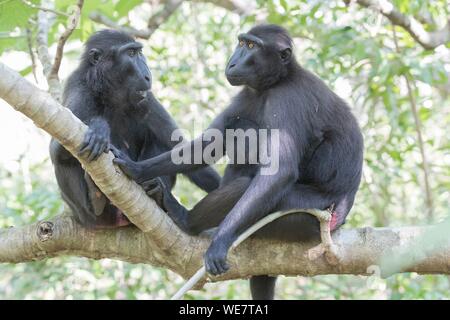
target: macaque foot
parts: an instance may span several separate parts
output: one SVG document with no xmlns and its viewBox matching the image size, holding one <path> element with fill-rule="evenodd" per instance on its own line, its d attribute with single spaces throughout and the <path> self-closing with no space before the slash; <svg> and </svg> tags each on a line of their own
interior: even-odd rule
<svg viewBox="0 0 450 320">
<path fill-rule="evenodd" d="M 95 229 L 112 229 L 120 227 L 123 227 L 131 225 L 130 221 L 120 210 L 116 210 L 115 214 L 107 220 L 106 217 L 103 220 L 101 215 L 98 220 L 93 227 Z"/>
<path fill-rule="evenodd" d="M 127 226 L 131 224 L 130 220 L 121 212 L 118 212 L 116 216 L 116 227 L 122 227 Z"/>
<path fill-rule="evenodd" d="M 331 225 L 335 222 L 333 221 L 334 215 L 334 205 L 326 210 L 318 210 L 314 209 L 306 211 L 310 214 L 315 216 L 319 221 L 320 225 L 320 229 L 321 243 L 318 245 L 308 250 L 307 255 L 310 260 L 315 260 L 321 256 L 324 255 L 327 261 L 332 265 L 337 265 L 340 260 L 338 251 L 338 247 L 333 241 L 331 235 Z"/>
<path fill-rule="evenodd" d="M 164 210 L 166 210 L 165 206 L 164 205 L 164 190 L 165 192 L 163 181 L 159 178 L 155 178 L 142 182 L 144 183 L 141 183 L 142 188 L 143 188 L 148 196 L 152 198 L 156 202 L 158 206 Z"/>
</svg>

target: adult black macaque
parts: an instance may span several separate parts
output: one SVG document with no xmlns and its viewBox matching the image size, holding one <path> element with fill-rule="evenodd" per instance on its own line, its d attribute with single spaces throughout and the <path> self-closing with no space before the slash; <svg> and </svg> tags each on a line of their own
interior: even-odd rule
<svg viewBox="0 0 450 320">
<path fill-rule="evenodd" d="M 353 203 L 360 182 L 363 157 L 363 139 L 357 122 L 346 103 L 334 93 L 316 76 L 299 66 L 292 52 L 292 41 L 286 30 L 276 25 L 260 25 L 239 36 L 239 43 L 226 68 L 226 76 L 232 86 L 245 86 L 229 106 L 209 126 L 222 132 L 229 128 L 279 129 L 279 170 L 273 175 L 262 175 L 263 164 L 232 164 L 228 166 L 219 188 L 210 193 L 189 211 L 179 205 L 169 192 L 164 193 L 163 203 L 171 218 L 186 232 L 196 234 L 208 228 L 219 226 L 205 255 L 205 267 L 210 274 L 217 275 L 223 273 L 229 268 L 226 261 L 228 250 L 235 239 L 246 229 L 265 216 L 274 211 L 300 208 L 333 209 L 330 230 L 335 230 L 342 225 Z M 259 231 L 257 236 L 295 241 L 300 241 L 319 238 L 319 224 L 316 218 L 308 214 L 292 214 L 276 220 Z M 171 160 L 171 151 L 151 159 L 135 162 L 120 156 L 114 160 L 130 176 L 140 183 L 156 176 L 177 173 L 200 166 L 191 164 L 174 164 Z M 252 296 L 256 299 L 271 299 L 274 295 L 275 277 L 260 275 L 250 279 Z M 204 148 L 210 142 L 200 139 L 191 143 L 203 143 Z"/>
<path fill-rule="evenodd" d="M 69 108 L 79 118 L 89 126 L 83 145 L 79 151 L 79 155 L 87 157 L 88 161 L 96 160 L 103 152 L 109 152 L 110 148 L 116 148 L 134 160 L 148 159 L 169 150 L 177 143 L 170 140 L 172 133 L 177 127 L 171 117 L 151 93 L 151 73 L 141 52 L 142 45 L 126 34 L 112 30 L 103 30 L 92 35 L 86 44 L 79 67 L 71 74 L 66 83 L 63 95 L 63 105 Z M 128 225 L 129 222 L 120 210 L 113 206 L 107 198 L 103 195 L 83 169 L 78 161 L 56 140 L 51 140 L 50 153 L 58 183 L 64 200 L 68 204 L 78 221 L 89 227 L 101 228 Z M 188 177 L 201 188 L 208 192 L 213 190 L 219 186 L 220 176 L 210 167 L 187 173 Z M 162 177 L 165 189 L 171 190 L 175 182 L 175 174 Z M 154 186 L 150 183 L 146 186 L 151 190 Z"/>
</svg>

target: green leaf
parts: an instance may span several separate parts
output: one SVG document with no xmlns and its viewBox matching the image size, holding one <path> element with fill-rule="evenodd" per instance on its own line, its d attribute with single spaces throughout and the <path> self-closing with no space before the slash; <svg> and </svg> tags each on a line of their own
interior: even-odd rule
<svg viewBox="0 0 450 320">
<path fill-rule="evenodd" d="M 422 121 L 424 121 L 428 120 L 431 116 L 432 115 L 432 111 L 428 108 L 425 108 L 423 107 L 419 109 L 419 116 Z"/>
<path fill-rule="evenodd" d="M 142 4 L 143 1 L 141 0 L 121 0 L 116 4 L 115 9 L 118 14 L 118 17 L 122 17 L 127 15 L 129 11 L 130 11 L 138 5 Z"/>
<path fill-rule="evenodd" d="M 3 52 L 15 50 L 20 51 L 27 51 L 28 49 L 27 41 L 25 36 L 11 37 L 1 37 L 0 35 L 0 56 Z"/>
<path fill-rule="evenodd" d="M 23 69 L 19 72 L 22 76 L 25 76 L 32 72 L 32 66 L 29 66 Z"/>
<path fill-rule="evenodd" d="M 0 1 L 0 32 L 5 31 L 10 32 L 17 31 L 17 28 L 20 28 L 26 26 L 31 15 L 38 11 L 26 5 L 21 1 L 17 0 L 7 0 L 5 1 Z"/>
<path fill-rule="evenodd" d="M 288 12 L 289 8 L 289 6 L 286 0 L 280 0 L 280 4 L 283 8 L 285 12 Z"/>
</svg>

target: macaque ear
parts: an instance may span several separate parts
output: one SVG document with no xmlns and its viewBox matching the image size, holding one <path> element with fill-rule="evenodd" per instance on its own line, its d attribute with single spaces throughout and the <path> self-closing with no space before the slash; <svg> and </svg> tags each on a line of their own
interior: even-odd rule
<svg viewBox="0 0 450 320">
<path fill-rule="evenodd" d="M 289 62 L 292 54 L 292 49 L 290 48 L 286 48 L 282 50 L 280 50 L 280 55 L 282 62 L 286 64 L 287 63 Z"/>
<path fill-rule="evenodd" d="M 279 35 L 275 40 L 275 44 L 283 64 L 286 64 L 290 62 L 292 54 L 292 42 L 289 37 L 287 37 L 283 35 Z"/>
<path fill-rule="evenodd" d="M 94 49 L 90 49 L 88 54 L 89 58 L 89 62 L 93 65 L 96 65 L 98 62 L 101 56 L 102 52 L 100 49 L 92 48 Z"/>
</svg>

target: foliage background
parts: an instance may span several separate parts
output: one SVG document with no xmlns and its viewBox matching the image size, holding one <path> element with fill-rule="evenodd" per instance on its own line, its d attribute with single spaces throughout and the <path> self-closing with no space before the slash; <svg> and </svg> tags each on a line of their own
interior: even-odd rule
<svg viewBox="0 0 450 320">
<path fill-rule="evenodd" d="M 206 1 L 185 1 L 156 31 L 149 40 L 142 40 L 154 80 L 153 91 L 181 126 L 193 133 L 198 132 L 225 107 L 237 89 L 227 83 L 223 73 L 227 58 L 235 47 L 237 34 L 262 20 L 283 25 L 295 36 L 296 56 L 301 64 L 317 74 L 350 104 L 361 125 L 365 139 L 364 177 L 354 208 L 345 227 L 419 225 L 438 222 L 450 215 L 450 144 L 448 127 L 450 123 L 449 83 L 450 61 L 449 45 L 426 51 L 401 28 L 394 28 L 386 18 L 356 4 L 346 6 L 343 1 L 260 0 L 243 2 L 251 8 L 250 14 L 242 16 Z M 24 264 L 0 264 L 0 299 L 167 299 L 183 282 L 182 278 L 167 270 L 110 260 L 93 261 L 84 258 L 68 257 Z M 24 117 L 12 111 L 0 100 L 0 159 L 0 227 L 22 225 L 56 215 L 64 210 L 57 188 L 47 150 L 49 138 Z M 277 294 L 279 299 L 419 299 L 450 298 L 450 279 L 446 276 L 421 276 L 414 274 L 399 274 L 386 279 L 331 275 L 308 278 L 280 278 Z M 45 89 L 47 85 L 38 60 L 34 78 L 30 51 L 35 52 L 36 17 L 38 1 L 0 0 L 0 59 Z M 162 8 L 156 0 L 109 1 L 87 0 L 84 6 L 80 24 L 67 43 L 60 76 L 63 80 L 76 66 L 83 42 L 92 32 L 105 28 L 88 17 L 93 12 L 99 12 L 120 24 L 143 28 L 150 16 Z M 244 299 L 249 297 L 248 282 L 242 280 L 207 285 L 204 290 L 191 292 L 187 297 L 193 299 Z M 449 1 L 417 1 L 397 0 L 391 2 L 403 13 L 414 17 L 430 13 L 438 25 L 443 25 L 450 9 Z M 191 206 L 204 195 L 184 178 L 179 178 L 175 193 L 185 205 Z M 50 51 L 55 52 L 55 42 L 63 30 L 67 19 L 59 15 L 49 34 Z M 425 151 L 431 201 L 426 196 L 421 146 Z M 75 0 L 56 0 L 55 9 L 66 13 Z M 420 146 L 417 136 L 419 128 L 425 142 Z M 418 126 L 414 118 L 413 103 L 417 106 Z M 407 87 L 406 78 L 411 83 L 411 93 Z"/>
</svg>

